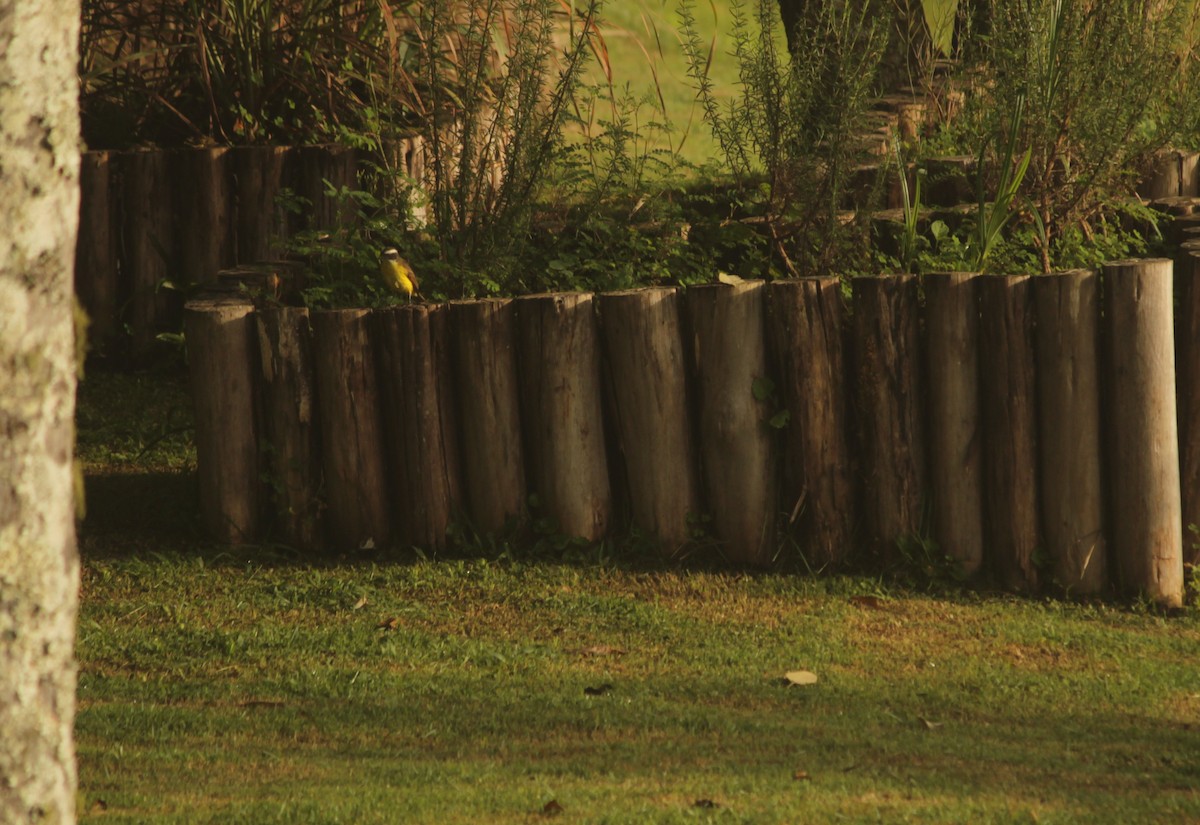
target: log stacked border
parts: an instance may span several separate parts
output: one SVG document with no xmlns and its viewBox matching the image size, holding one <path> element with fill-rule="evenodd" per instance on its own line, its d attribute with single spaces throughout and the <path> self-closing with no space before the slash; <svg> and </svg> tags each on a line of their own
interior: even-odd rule
<svg viewBox="0 0 1200 825">
<path fill-rule="evenodd" d="M 454 521 L 487 532 L 550 525 L 563 535 L 593 541 L 632 530 L 657 540 L 664 556 L 676 555 L 695 539 L 716 545 L 731 564 L 763 567 L 798 552 L 811 569 L 913 563 L 912 548 L 925 548 L 919 561 L 955 565 L 966 579 L 982 572 L 1012 590 L 1094 594 L 1116 589 L 1174 606 L 1182 597 L 1183 537 L 1194 509 L 1197 365 L 1194 265 L 1181 272 L 1180 338 L 1173 336 L 1172 262 L 1152 259 L 1046 276 L 929 275 L 921 283 L 911 275 L 856 279 L 848 307 L 837 278 L 527 297 L 388 309 L 312 312 L 273 309 L 259 311 L 229 299 L 199 299 L 188 305 L 203 513 L 210 532 L 228 542 L 274 536 L 307 548 L 442 547 Z"/>
</svg>

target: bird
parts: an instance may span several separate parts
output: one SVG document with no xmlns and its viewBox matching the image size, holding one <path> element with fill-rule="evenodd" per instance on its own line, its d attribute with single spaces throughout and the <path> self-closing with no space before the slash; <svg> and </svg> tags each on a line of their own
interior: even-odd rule
<svg viewBox="0 0 1200 825">
<path fill-rule="evenodd" d="M 411 301 L 414 295 L 419 296 L 419 285 L 417 277 L 412 267 L 404 258 L 400 257 L 398 250 L 394 248 L 388 248 L 383 251 L 379 264 L 380 272 L 389 287 L 404 296 Z"/>
</svg>

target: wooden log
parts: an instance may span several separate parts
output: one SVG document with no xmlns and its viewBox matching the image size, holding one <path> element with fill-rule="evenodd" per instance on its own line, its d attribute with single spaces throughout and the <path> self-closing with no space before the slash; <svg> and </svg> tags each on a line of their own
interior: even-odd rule
<svg viewBox="0 0 1200 825">
<path fill-rule="evenodd" d="M 923 163 L 927 173 L 922 201 L 929 206 L 952 207 L 965 203 L 973 203 L 975 199 L 973 182 L 976 174 L 976 158 L 972 156 L 941 156 L 926 159 Z"/>
<path fill-rule="evenodd" d="M 764 398 L 768 370 L 765 345 L 764 284 L 760 281 L 750 281 L 735 285 L 711 284 L 690 287 L 686 292 L 699 406 L 700 455 L 704 487 L 716 535 L 729 562 L 765 567 L 773 561 L 776 548 L 777 482 L 772 443 L 774 433 L 767 423 L 780 403 L 777 398 Z"/>
<path fill-rule="evenodd" d="M 519 409 L 519 395 L 514 347 L 515 334 L 511 301 L 502 299 L 475 300 L 450 303 L 450 324 L 452 330 L 455 390 L 457 396 L 461 457 L 467 514 L 474 527 L 485 532 L 495 532 L 525 520 L 526 486 Z"/>
<path fill-rule="evenodd" d="M 834 276 L 771 282 L 768 290 L 768 321 L 782 402 L 790 417 L 784 431 L 782 507 L 792 518 L 797 544 L 811 568 L 819 568 L 845 562 L 852 547 L 856 510 L 851 470 L 844 347 L 845 321 L 840 279 Z"/>
<path fill-rule="evenodd" d="M 1176 260 L 1174 272 L 1177 313 L 1175 325 L 1181 494 L 1181 519 L 1185 564 L 1200 565 L 1200 251 Z"/>
<path fill-rule="evenodd" d="M 176 274 L 169 259 L 173 248 L 170 173 L 167 153 L 156 150 L 137 150 L 121 155 L 123 182 L 123 226 L 124 240 L 121 267 L 129 293 L 128 325 L 131 329 L 134 358 L 143 357 L 154 342 L 156 335 L 168 326 L 168 303 L 164 284 Z"/>
<path fill-rule="evenodd" d="M 228 147 L 207 147 L 175 150 L 171 156 L 172 176 L 175 181 L 174 208 L 177 257 L 176 277 L 182 286 L 212 282 L 219 271 L 234 264 L 235 255 L 232 206 L 232 174 Z"/>
<path fill-rule="evenodd" d="M 1105 264 L 1105 332 L 1108 338 L 1108 378 L 1112 386 L 1109 443 L 1112 480 L 1111 543 L 1122 586 L 1128 592 L 1142 594 L 1165 606 L 1180 606 L 1183 597 L 1182 536 L 1178 436 L 1176 410 L 1171 260 L 1162 259 L 1119 261 Z"/>
<path fill-rule="evenodd" d="M 369 332 L 370 314 L 366 309 L 320 311 L 313 314 L 316 377 L 329 536 L 336 549 L 347 550 L 387 547 L 391 539 L 384 436 L 375 357 Z"/>
<path fill-rule="evenodd" d="M 913 275 L 856 278 L 852 283 L 854 316 L 852 327 L 856 400 L 856 413 L 862 480 L 860 505 L 868 551 L 887 562 L 895 558 L 897 542 L 921 535 L 924 498 L 927 484 L 925 423 L 920 401 L 924 380 L 920 353 L 918 281 Z"/>
<path fill-rule="evenodd" d="M 344 188 L 352 190 L 357 189 L 357 161 L 355 152 L 351 147 L 332 145 L 313 145 L 295 148 L 288 157 L 290 168 L 287 175 L 296 195 L 309 203 L 300 213 L 290 216 L 289 231 L 314 230 L 331 231 L 350 223 L 355 211 L 351 203 L 340 199 L 337 194 Z"/>
<path fill-rule="evenodd" d="M 929 476 L 932 535 L 942 552 L 957 561 L 963 574 L 971 577 L 980 571 L 983 561 L 982 432 L 979 397 L 979 309 L 976 291 L 977 273 L 947 272 L 926 274 L 923 279 L 926 305 L 926 346 L 928 373 Z"/>
<path fill-rule="evenodd" d="M 81 304 L 89 317 L 89 343 L 94 350 L 103 351 L 113 340 L 118 329 L 117 318 L 119 304 L 117 254 L 117 230 L 119 215 L 117 209 L 116 186 L 109 152 L 88 151 L 81 154 L 80 175 L 80 223 L 76 249 L 75 286 Z"/>
<path fill-rule="evenodd" d="M 456 388 L 453 337 L 453 329 L 448 304 L 438 304 L 431 307 L 429 319 L 431 359 L 439 385 L 439 411 L 448 495 L 453 505 L 452 517 L 457 518 L 464 514 L 465 490 L 463 478 L 458 403 Z"/>
<path fill-rule="evenodd" d="M 1183 195 L 1182 173 L 1180 156 L 1176 151 L 1164 149 L 1156 153 L 1143 172 L 1136 191 L 1139 196 L 1146 200 L 1155 200 L 1161 198 Z"/>
<path fill-rule="evenodd" d="M 256 385 L 258 366 L 253 304 L 241 297 L 222 296 L 188 302 L 184 315 L 195 415 L 195 436 L 201 519 L 207 532 L 217 540 L 228 543 L 253 542 L 260 534 L 261 494 L 259 455 L 256 428 Z"/>
<path fill-rule="evenodd" d="M 540 515 L 549 519 L 559 534 L 595 542 L 607 534 L 612 506 L 601 397 L 600 351 L 593 296 L 586 292 L 523 296 L 515 301 L 520 402 L 528 487 L 540 504 Z"/>
<path fill-rule="evenodd" d="M 1200 153 L 1196 152 L 1180 153 L 1180 194 L 1193 197 L 1200 196 Z"/>
<path fill-rule="evenodd" d="M 1101 445 L 1101 394 L 1099 380 L 1099 278 L 1093 270 L 1074 270 L 1035 278 L 1037 385 L 1039 417 L 1040 493 L 1046 549 L 1054 563 L 1055 582 L 1069 594 L 1087 595 L 1099 593 L 1107 586 L 1107 540 L 1103 520 L 1102 452 Z"/>
<path fill-rule="evenodd" d="M 256 314 L 262 380 L 263 434 L 275 530 L 282 544 L 304 551 L 318 549 L 323 543 L 323 523 L 320 491 L 322 487 L 322 461 L 319 446 L 319 428 L 312 332 L 308 309 L 293 307 L 266 307 Z"/>
<path fill-rule="evenodd" d="M 675 288 L 650 288 L 602 294 L 598 299 L 605 354 L 611 377 L 610 389 L 615 435 L 623 465 L 634 525 L 658 541 L 664 554 L 671 556 L 679 552 L 691 538 L 689 518 L 700 514 L 699 479 L 688 394 L 686 357 L 684 352 L 679 294 Z"/>
<path fill-rule="evenodd" d="M 982 441 L 984 513 L 987 542 L 985 553 L 1002 585 L 1012 590 L 1031 591 L 1039 585 L 1036 552 L 1042 544 L 1037 477 L 1037 435 L 1036 382 L 1034 366 L 1034 312 L 1031 277 L 990 275 L 978 279 L 981 318 L 980 337 L 980 360 L 982 419 L 985 433 Z"/>
<path fill-rule="evenodd" d="M 459 508 L 449 464 L 455 454 L 446 444 L 455 434 L 443 430 L 442 396 L 430 322 L 435 309 L 427 305 L 410 305 L 379 312 L 375 315 L 378 331 L 384 420 L 389 461 L 390 497 L 397 543 L 436 550 L 444 549 L 452 517 Z"/>
<path fill-rule="evenodd" d="M 277 146 L 244 146 L 233 149 L 237 206 L 237 262 L 242 263 L 256 263 L 274 258 L 273 248 L 285 232 L 287 224 L 285 212 L 276 200 L 282 186 L 286 148 Z"/>
</svg>

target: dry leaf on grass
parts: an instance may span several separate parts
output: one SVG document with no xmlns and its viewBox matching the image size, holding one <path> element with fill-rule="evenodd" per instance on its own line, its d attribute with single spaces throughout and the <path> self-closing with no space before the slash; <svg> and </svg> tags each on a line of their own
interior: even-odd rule
<svg viewBox="0 0 1200 825">
<path fill-rule="evenodd" d="M 564 809 L 562 805 L 555 800 L 551 800 L 545 804 L 542 810 L 542 814 L 545 816 L 556 816 L 563 813 Z"/>
<path fill-rule="evenodd" d="M 803 770 L 798 770 L 793 773 L 793 780 L 801 781 L 804 780 L 810 780 L 811 778 L 808 772 Z"/>
<path fill-rule="evenodd" d="M 625 655 L 626 651 L 616 647 L 602 644 L 580 649 L 576 651 L 578 655 L 588 657 L 617 656 Z"/>
<path fill-rule="evenodd" d="M 918 717 L 919 720 L 927 730 L 934 730 L 943 726 L 944 723 L 932 721 L 923 717 Z"/>
<path fill-rule="evenodd" d="M 875 610 L 884 610 L 884 601 L 878 597 L 869 595 L 861 595 L 859 596 L 853 596 L 848 599 L 850 603 L 860 607 Z"/>
<path fill-rule="evenodd" d="M 377 625 L 377 628 L 389 630 L 394 630 L 399 626 L 400 622 L 399 617 L 391 617 L 380 621 Z"/>
<path fill-rule="evenodd" d="M 354 610 L 358 610 L 365 606 L 368 602 L 368 598 L 364 595 L 356 602 L 352 609 Z"/>
<path fill-rule="evenodd" d="M 606 683 L 595 687 L 589 686 L 584 688 L 584 694 L 588 696 L 602 696 L 613 690 L 613 685 Z"/>
<path fill-rule="evenodd" d="M 694 807 L 711 809 L 720 807 L 719 804 L 710 799 L 699 799 L 694 802 Z"/>
<path fill-rule="evenodd" d="M 810 685 L 815 684 L 818 680 L 817 675 L 811 671 L 803 670 L 795 670 L 785 673 L 784 678 L 786 682 L 789 686 L 802 685 Z"/>
</svg>

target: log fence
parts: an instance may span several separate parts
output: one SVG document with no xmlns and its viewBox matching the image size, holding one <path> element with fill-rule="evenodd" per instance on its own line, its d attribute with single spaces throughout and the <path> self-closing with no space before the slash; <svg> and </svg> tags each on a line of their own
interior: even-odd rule
<svg viewBox="0 0 1200 825">
<path fill-rule="evenodd" d="M 836 278 L 497 299 L 367 310 L 262 309 L 229 295 L 193 300 L 186 313 L 196 406 L 202 513 L 207 529 L 223 541 L 252 541 L 270 535 L 306 550 L 401 546 L 440 548 L 456 519 L 485 532 L 543 521 L 567 536 L 596 540 L 633 529 L 657 540 L 668 557 L 685 549 L 703 520 L 730 563 L 766 568 L 783 552 L 800 552 L 811 567 L 892 563 L 906 540 L 934 541 L 968 578 L 984 570 L 1012 590 L 1054 589 L 1081 596 L 1116 589 L 1171 605 L 1181 603 L 1186 526 L 1200 521 L 1196 469 L 1200 454 L 1197 252 L 1179 261 L 1130 261 L 1046 276 L 980 276 L 964 273 L 856 278 L 847 304 Z"/>
</svg>

